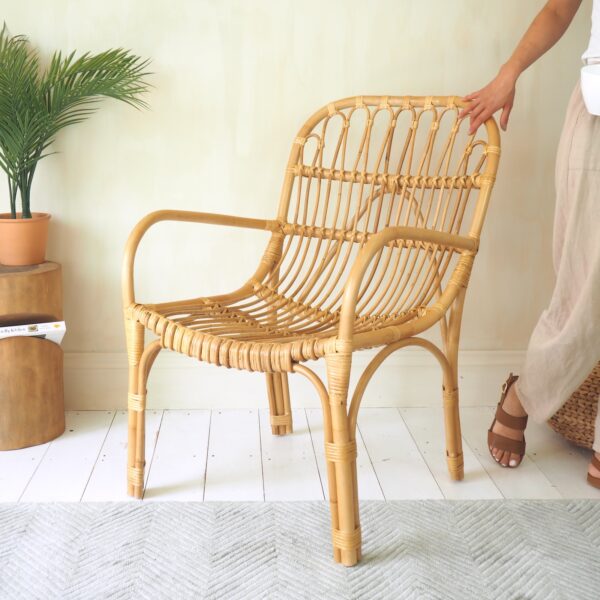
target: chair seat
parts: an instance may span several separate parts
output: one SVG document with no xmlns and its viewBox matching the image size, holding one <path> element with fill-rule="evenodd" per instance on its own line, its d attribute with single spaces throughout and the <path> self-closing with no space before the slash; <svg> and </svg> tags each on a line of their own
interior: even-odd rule
<svg viewBox="0 0 600 600">
<path fill-rule="evenodd" d="M 223 296 L 201 298 L 161 304 L 137 304 L 130 309 L 130 317 L 158 335 L 162 346 L 212 364 L 252 371 L 273 372 L 292 371 L 294 363 L 318 359 L 333 350 L 338 330 L 340 310 L 321 310 L 283 296 L 267 286 L 256 284 L 252 295 L 224 302 Z M 418 318 L 425 307 L 414 307 L 400 314 L 356 316 L 354 329 L 355 333 L 404 324 Z M 373 343 L 356 348 L 372 347 Z"/>
</svg>

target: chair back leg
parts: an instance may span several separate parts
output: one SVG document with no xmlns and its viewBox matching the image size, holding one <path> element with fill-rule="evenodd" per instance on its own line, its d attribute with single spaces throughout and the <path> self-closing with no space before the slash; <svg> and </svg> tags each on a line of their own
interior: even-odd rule
<svg viewBox="0 0 600 600">
<path fill-rule="evenodd" d="M 271 428 L 274 435 L 285 435 L 293 432 L 293 424 L 287 373 L 266 373 L 266 380 L 269 403 Z"/>
</svg>

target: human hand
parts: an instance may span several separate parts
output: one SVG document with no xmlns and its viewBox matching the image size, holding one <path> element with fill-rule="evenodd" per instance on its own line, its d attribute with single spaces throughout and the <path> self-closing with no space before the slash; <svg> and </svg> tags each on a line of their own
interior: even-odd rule
<svg viewBox="0 0 600 600">
<path fill-rule="evenodd" d="M 463 118 L 469 116 L 470 120 L 469 135 L 473 134 L 482 123 L 483 123 L 497 111 L 502 108 L 500 120 L 500 126 L 505 131 L 507 127 L 509 117 L 514 102 L 516 78 L 512 73 L 503 67 L 495 78 L 485 87 L 464 97 L 463 100 L 470 104 L 459 113 L 459 118 Z"/>
</svg>

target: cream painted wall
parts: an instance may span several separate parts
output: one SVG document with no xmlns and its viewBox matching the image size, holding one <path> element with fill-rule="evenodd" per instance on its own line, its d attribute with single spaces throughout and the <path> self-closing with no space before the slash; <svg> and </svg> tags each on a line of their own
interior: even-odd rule
<svg viewBox="0 0 600 600">
<path fill-rule="evenodd" d="M 274 216 L 289 146 L 303 120 L 316 108 L 334 99 L 357 94 L 464 94 L 485 84 L 510 52 L 543 2 L 457 0 L 194 0 L 1 0 L 2 16 L 13 33 L 26 33 L 46 57 L 53 49 L 91 51 L 123 46 L 152 59 L 151 111 L 141 112 L 107 101 L 90 121 L 60 135 L 55 147 L 60 153 L 42 162 L 33 189 L 34 209 L 53 213 L 49 257 L 64 264 L 65 313 L 69 329 L 64 348 L 70 352 L 123 352 L 120 296 L 120 262 L 125 238 L 136 221 L 151 210 L 167 207 L 266 217 Z M 470 289 L 464 323 L 463 348 L 473 350 L 519 350 L 525 348 L 531 330 L 552 289 L 551 244 L 554 156 L 566 103 L 576 78 L 589 33 L 590 0 L 586 0 L 567 35 L 544 59 L 522 76 L 508 134 L 504 135 L 501 167 Z M 149 300 L 226 291 L 254 269 L 263 247 L 263 234 L 188 225 L 167 225 L 152 232 L 142 247 L 139 274 L 141 297 Z M 8 204 L 5 186 L 0 184 L 0 207 Z M 234 234 L 236 253 L 226 251 Z"/>
</svg>

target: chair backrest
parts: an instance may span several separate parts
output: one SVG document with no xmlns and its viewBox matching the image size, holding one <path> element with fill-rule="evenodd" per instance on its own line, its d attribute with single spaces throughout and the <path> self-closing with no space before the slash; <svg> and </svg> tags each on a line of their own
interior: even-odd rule
<svg viewBox="0 0 600 600">
<path fill-rule="evenodd" d="M 275 270 L 279 292 L 300 302 L 332 312 L 338 309 L 345 279 L 357 253 L 370 235 L 388 226 L 410 226 L 479 238 L 499 159 L 499 133 L 493 118 L 474 135 L 468 135 L 468 122 L 457 119 L 463 103 L 456 97 L 397 97 L 375 96 L 350 98 L 331 103 L 314 114 L 301 129 L 292 146 L 277 217 L 285 226 L 280 258 Z M 396 315 L 412 308 L 425 305 L 439 288 L 455 254 L 442 248 L 418 247 L 398 242 L 383 250 L 361 294 L 360 313 L 366 315 Z"/>
</svg>

